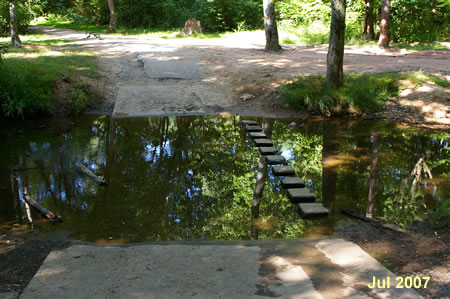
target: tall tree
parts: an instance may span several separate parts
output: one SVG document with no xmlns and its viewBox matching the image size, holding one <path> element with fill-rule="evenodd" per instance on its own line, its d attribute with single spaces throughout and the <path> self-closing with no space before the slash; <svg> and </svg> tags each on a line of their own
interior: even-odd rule
<svg viewBox="0 0 450 299">
<path fill-rule="evenodd" d="M 379 47 L 385 49 L 389 48 L 389 30 L 390 10 L 390 4 L 389 0 L 382 0 L 382 6 L 381 17 L 380 28 Z"/>
<path fill-rule="evenodd" d="M 274 0 L 263 0 L 264 20 L 265 34 L 266 38 L 266 42 L 265 51 L 278 51 L 282 49 L 279 43 L 278 33 L 275 12 Z"/>
<path fill-rule="evenodd" d="M 375 40 L 374 25 L 373 4 L 373 0 L 364 0 L 365 6 L 364 26 L 364 30 L 363 33 L 365 36 L 371 40 Z"/>
<path fill-rule="evenodd" d="M 343 85 L 343 62 L 344 52 L 345 24 L 346 4 L 346 0 L 332 0 L 332 14 L 330 30 L 330 34 L 329 47 L 327 57 L 327 62 L 326 85 L 338 87 Z"/>
<path fill-rule="evenodd" d="M 372 218 L 373 214 L 373 210 L 376 192 L 376 177 L 378 162 L 378 156 L 380 140 L 381 139 L 380 135 L 381 134 L 377 132 L 373 134 L 372 153 L 372 160 L 370 169 L 369 188 L 368 203 L 366 211 L 366 217 L 371 218 Z"/>
<path fill-rule="evenodd" d="M 12 47 L 20 47 L 22 46 L 21 41 L 18 34 L 18 29 L 16 7 L 14 0 L 11 0 L 10 3 L 9 7 L 10 25 L 10 29 L 11 43 Z"/>
<path fill-rule="evenodd" d="M 111 33 L 112 33 L 116 32 L 117 26 L 117 12 L 115 8 L 114 0 L 107 0 L 110 13 L 110 20 L 108 28 L 108 32 Z"/>
</svg>

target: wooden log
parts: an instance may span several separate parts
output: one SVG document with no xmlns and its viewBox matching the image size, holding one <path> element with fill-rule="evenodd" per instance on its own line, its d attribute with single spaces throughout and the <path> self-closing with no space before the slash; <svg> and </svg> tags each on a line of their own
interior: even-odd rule
<svg viewBox="0 0 450 299">
<path fill-rule="evenodd" d="M 100 185 L 106 185 L 107 183 L 106 181 L 102 179 L 97 176 L 90 170 L 86 167 L 84 165 L 80 164 L 77 168 L 80 172 L 89 177 L 99 184 Z"/>
<path fill-rule="evenodd" d="M 381 219 L 373 218 L 369 218 L 358 214 L 354 212 L 349 210 L 341 209 L 341 212 L 344 214 L 358 219 L 381 227 L 387 229 L 398 232 L 402 233 L 406 233 L 406 231 L 395 225 L 387 222 Z"/>
<path fill-rule="evenodd" d="M 28 193 L 27 189 L 25 188 L 23 196 L 26 202 L 43 216 L 53 222 L 62 222 L 62 219 L 58 216 L 38 203 L 37 201 L 33 200 L 29 194 Z"/>
</svg>

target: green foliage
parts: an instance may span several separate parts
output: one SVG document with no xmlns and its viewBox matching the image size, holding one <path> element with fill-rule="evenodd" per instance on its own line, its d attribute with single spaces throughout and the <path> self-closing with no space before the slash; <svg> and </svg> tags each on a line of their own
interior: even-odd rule
<svg viewBox="0 0 450 299">
<path fill-rule="evenodd" d="M 67 48 L 56 55 L 44 55 L 50 50 L 44 46 L 46 42 L 41 45 L 38 41 L 30 41 L 28 46 L 18 49 L 11 49 L 7 55 L 3 58 L 3 62 L 0 66 L 0 115 L 4 115 L 8 117 L 23 117 L 25 111 L 48 112 L 52 101 L 52 95 L 54 84 L 58 78 L 72 76 L 82 75 L 93 77 L 96 75 L 96 64 L 94 63 L 92 54 L 79 51 L 78 49 L 73 47 Z M 79 95 L 76 102 L 76 111 L 80 110 L 85 100 Z"/>
<path fill-rule="evenodd" d="M 325 86 L 324 75 L 301 77 L 297 80 L 282 87 L 282 93 L 286 98 L 287 103 L 293 108 L 298 109 L 305 109 L 313 113 L 326 114 L 336 114 L 349 112 L 349 109 L 362 113 L 368 113 L 379 111 L 382 107 L 384 102 L 397 95 L 401 87 L 400 81 L 407 79 L 418 85 L 428 80 L 444 87 L 448 87 L 450 82 L 438 78 L 432 75 L 426 75 L 422 72 L 404 73 L 396 73 L 370 74 L 353 73 L 344 75 L 344 86 L 337 89 Z"/>
<path fill-rule="evenodd" d="M 27 31 L 28 25 L 34 17 L 31 7 L 31 2 L 25 1 L 16 1 L 16 16 L 18 23 L 18 28 L 19 34 L 23 34 Z M 9 36 L 9 1 L 4 0 L 0 0 L 0 36 Z"/>
<path fill-rule="evenodd" d="M 324 85 L 324 76 L 317 76 L 301 77 L 294 82 L 284 85 L 282 89 L 282 93 L 286 98 L 289 105 L 294 108 L 299 109 L 305 109 L 315 113 L 326 114 L 340 111 L 347 112 L 349 107 L 363 113 L 376 111 L 380 109 L 382 103 L 392 96 L 395 96 L 398 91 L 396 84 L 396 78 L 401 76 L 397 74 L 368 75 L 360 74 L 346 74 L 344 82 L 344 86 L 338 89 L 334 89 Z"/>
<path fill-rule="evenodd" d="M 437 228 L 441 228 L 445 227 L 450 228 L 450 198 L 447 198 L 442 201 L 432 214 L 430 218 L 431 222 L 432 225 Z"/>
<path fill-rule="evenodd" d="M 73 114 L 78 115 L 85 110 L 89 102 L 89 98 L 85 92 L 81 89 L 77 88 L 73 88 L 71 92 L 69 99 L 69 102 L 72 104 L 73 108 Z"/>
<path fill-rule="evenodd" d="M 390 30 L 391 38 L 396 42 L 429 42 L 443 40 L 448 40 L 450 31 L 449 17 L 450 11 L 450 2 L 447 0 L 393 0 L 391 4 L 391 17 Z"/>
</svg>

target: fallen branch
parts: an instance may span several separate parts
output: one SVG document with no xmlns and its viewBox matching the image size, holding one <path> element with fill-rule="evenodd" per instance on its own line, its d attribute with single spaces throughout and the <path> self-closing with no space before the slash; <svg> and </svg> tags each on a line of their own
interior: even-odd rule
<svg viewBox="0 0 450 299">
<path fill-rule="evenodd" d="M 53 222 L 62 222 L 62 219 L 58 216 L 57 216 L 52 212 L 44 207 L 34 200 L 31 197 L 28 193 L 27 189 L 25 187 L 23 196 L 25 201 L 32 207 L 36 210 L 43 216 Z"/>
<path fill-rule="evenodd" d="M 90 170 L 86 167 L 84 165 L 80 164 L 77 168 L 80 172 L 89 177 L 99 184 L 100 185 L 105 185 L 107 184 L 106 181 L 97 176 Z"/>
<path fill-rule="evenodd" d="M 406 233 L 406 231 L 395 225 L 390 223 L 388 223 L 383 220 L 375 218 L 376 219 L 366 217 L 349 210 L 341 209 L 341 212 L 344 214 L 358 219 L 372 224 L 377 225 L 383 228 L 402 233 Z"/>
</svg>

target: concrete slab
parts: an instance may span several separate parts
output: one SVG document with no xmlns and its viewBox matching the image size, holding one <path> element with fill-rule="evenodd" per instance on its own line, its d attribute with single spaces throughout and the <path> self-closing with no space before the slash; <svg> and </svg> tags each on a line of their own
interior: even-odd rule
<svg viewBox="0 0 450 299">
<path fill-rule="evenodd" d="M 294 188 L 292 189 L 288 189 L 287 191 L 288 197 L 292 203 L 311 203 L 315 202 L 316 197 L 315 194 L 311 193 L 307 188 Z"/>
<path fill-rule="evenodd" d="M 38 272 L 27 287 L 20 298 L 73 298 L 92 298 L 177 298 L 186 297 L 209 298 L 217 297 L 228 298 L 254 296 L 255 289 L 248 286 L 256 286 L 259 282 L 258 272 L 260 255 L 260 248 L 256 246 L 210 246 L 192 245 L 188 246 L 180 245 L 149 245 L 126 247 L 107 247 L 76 245 L 65 250 L 51 252 Z"/>
<path fill-rule="evenodd" d="M 265 133 L 261 132 L 250 132 L 249 134 L 249 138 L 250 137 L 254 139 L 263 139 L 267 138 L 267 135 Z"/>
<path fill-rule="evenodd" d="M 272 169 L 275 176 L 291 176 L 295 175 L 295 170 L 290 166 L 273 166 Z"/>
<path fill-rule="evenodd" d="M 304 218 L 316 217 L 327 216 L 329 212 L 327 208 L 326 208 L 320 203 L 302 203 L 298 204 L 300 215 Z"/>
<path fill-rule="evenodd" d="M 285 158 L 283 156 L 277 155 L 267 155 L 266 154 L 265 159 L 267 163 L 267 164 L 271 165 L 278 164 L 282 164 L 286 162 Z"/>
<path fill-rule="evenodd" d="M 281 184 L 284 189 L 295 188 L 304 188 L 305 186 L 305 182 L 301 179 L 297 177 L 285 177 L 281 180 Z"/>
<path fill-rule="evenodd" d="M 246 126 L 247 125 L 259 125 L 258 122 L 250 120 L 243 120 L 241 121 L 242 125 Z"/>
<path fill-rule="evenodd" d="M 147 58 L 141 56 L 138 60 L 143 64 L 144 73 L 150 78 L 155 79 L 179 79 L 186 80 L 201 79 L 202 77 L 200 70 L 200 65 L 197 63 L 190 62 L 178 60 L 170 60 L 164 61 Z"/>
<path fill-rule="evenodd" d="M 204 114 L 211 113 L 210 107 L 218 106 L 222 105 L 226 96 L 206 83 L 198 83 L 185 84 L 145 86 L 139 85 L 131 85 L 121 86 L 118 91 L 113 113 L 113 117 L 146 116 L 175 115 Z"/>
<path fill-rule="evenodd" d="M 256 125 L 249 125 L 245 126 L 245 127 L 248 132 L 261 132 L 262 130 L 262 128 L 260 126 Z"/>
<path fill-rule="evenodd" d="M 375 275 L 379 280 L 389 276 L 395 282 L 394 275 L 354 244 L 340 239 L 305 239 L 298 240 L 187 242 L 164 242 L 155 244 L 116 246 L 73 245 L 65 250 L 51 252 L 37 273 L 22 294 L 21 298 L 181 298 L 191 297 L 198 298 L 260 298 L 267 297 L 290 298 L 422 298 L 412 289 L 369 289 Z"/>
<path fill-rule="evenodd" d="M 262 155 L 272 155 L 277 153 L 279 151 L 276 148 L 272 147 L 259 147 L 259 150 Z"/>
<path fill-rule="evenodd" d="M 254 139 L 254 141 L 257 147 L 266 147 L 273 146 L 273 144 L 272 140 L 268 139 Z"/>
</svg>

